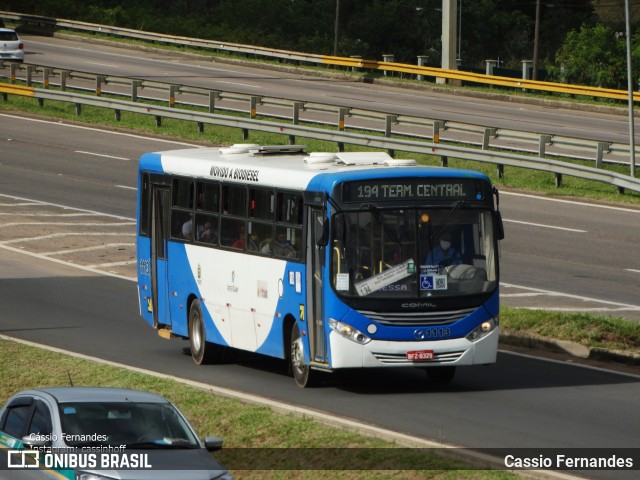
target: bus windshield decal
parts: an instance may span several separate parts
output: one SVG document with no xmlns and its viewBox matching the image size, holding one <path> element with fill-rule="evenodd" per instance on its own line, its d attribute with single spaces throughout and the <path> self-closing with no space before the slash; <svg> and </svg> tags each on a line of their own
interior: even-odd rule
<svg viewBox="0 0 640 480">
<path fill-rule="evenodd" d="M 355 284 L 355 288 L 360 296 L 365 296 L 375 292 L 391 284 L 401 280 L 415 273 L 415 263 L 413 259 L 410 259 L 406 261 L 365 280 Z"/>
</svg>

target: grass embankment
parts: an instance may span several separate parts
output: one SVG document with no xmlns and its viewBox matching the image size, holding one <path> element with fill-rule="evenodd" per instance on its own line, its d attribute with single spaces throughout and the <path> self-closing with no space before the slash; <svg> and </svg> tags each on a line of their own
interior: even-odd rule
<svg viewBox="0 0 640 480">
<path fill-rule="evenodd" d="M 290 414 L 277 414 L 267 407 L 246 404 L 237 400 L 222 397 L 176 381 L 144 374 L 2 339 L 0 341 L 0 405 L 16 392 L 25 389 L 69 385 L 70 378 L 75 386 L 93 386 L 131 388 L 157 393 L 173 401 L 188 418 L 200 436 L 215 435 L 224 438 L 225 448 L 215 456 L 228 466 L 242 467 L 231 471 L 237 479 L 317 479 L 320 475 L 324 479 L 428 479 L 445 480 L 462 478 L 469 479 L 516 479 L 515 475 L 506 472 L 469 469 L 470 465 L 458 459 L 446 458 L 436 453 L 400 448 L 396 444 L 321 424 L 315 420 Z M 277 448 L 288 449 L 288 466 L 297 466 L 304 456 L 297 448 L 312 448 L 315 455 L 336 455 L 335 463 L 328 463 L 333 468 L 321 472 L 310 470 L 275 470 L 282 467 L 282 458 L 274 459 L 271 465 L 268 457 L 254 458 L 261 448 Z M 358 470 L 339 470 L 346 465 L 356 465 Z M 378 463 L 384 452 L 388 452 L 384 463 Z M 257 466 L 270 466 L 270 469 L 254 470 Z M 408 470 L 397 470 L 397 465 L 403 465 Z M 349 449 L 354 449 L 352 459 L 348 455 Z M 249 449 L 245 456 L 239 449 Z M 386 469 L 367 470 L 376 466 Z M 347 453 L 341 454 L 343 448 Z"/>
<path fill-rule="evenodd" d="M 542 310 L 533 310 L 503 307 L 501 309 L 501 327 L 513 333 L 523 333 L 553 339 L 571 341 L 589 347 L 632 352 L 640 354 L 640 323 L 619 317 L 597 315 L 586 313 L 564 313 Z"/>
</svg>

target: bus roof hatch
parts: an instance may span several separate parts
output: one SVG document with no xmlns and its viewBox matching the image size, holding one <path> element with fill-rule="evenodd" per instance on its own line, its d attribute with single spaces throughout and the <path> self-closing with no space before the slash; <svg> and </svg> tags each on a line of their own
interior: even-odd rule
<svg viewBox="0 0 640 480">
<path fill-rule="evenodd" d="M 380 164 L 382 165 L 389 161 L 394 160 L 391 156 L 384 152 L 340 152 L 335 154 L 338 157 L 339 161 L 346 165 L 371 165 Z"/>
</svg>

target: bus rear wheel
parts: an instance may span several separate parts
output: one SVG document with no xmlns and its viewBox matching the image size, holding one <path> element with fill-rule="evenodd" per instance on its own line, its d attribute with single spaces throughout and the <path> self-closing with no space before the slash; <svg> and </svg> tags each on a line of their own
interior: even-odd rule
<svg viewBox="0 0 640 480">
<path fill-rule="evenodd" d="M 444 366 L 442 367 L 428 367 L 425 369 L 429 382 L 436 384 L 443 385 L 449 384 L 453 379 L 455 375 L 456 367 L 454 366 Z"/>
<path fill-rule="evenodd" d="M 207 342 L 205 328 L 204 319 L 201 306 L 199 301 L 194 300 L 190 308 L 189 313 L 188 325 L 190 349 L 192 357 L 194 362 L 199 365 L 211 363 L 220 363 L 223 359 L 224 351 L 224 347 Z"/>
<path fill-rule="evenodd" d="M 304 358 L 304 346 L 298 325 L 294 323 L 292 328 L 290 350 L 290 369 L 295 381 L 297 385 L 303 388 L 313 387 L 317 382 L 317 378 L 318 372 L 313 371 L 308 364 L 305 363 Z"/>
</svg>

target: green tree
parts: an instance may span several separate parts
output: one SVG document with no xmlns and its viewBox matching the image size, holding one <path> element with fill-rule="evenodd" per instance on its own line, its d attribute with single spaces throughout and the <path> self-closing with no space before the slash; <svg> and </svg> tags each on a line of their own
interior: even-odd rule
<svg viewBox="0 0 640 480">
<path fill-rule="evenodd" d="M 556 56 L 556 61 L 554 67 L 550 69 L 551 78 L 562 83 L 578 84 L 612 88 L 626 88 L 626 52 L 625 39 L 605 25 L 599 24 L 592 26 L 583 26 L 578 30 L 571 31 Z"/>
</svg>

